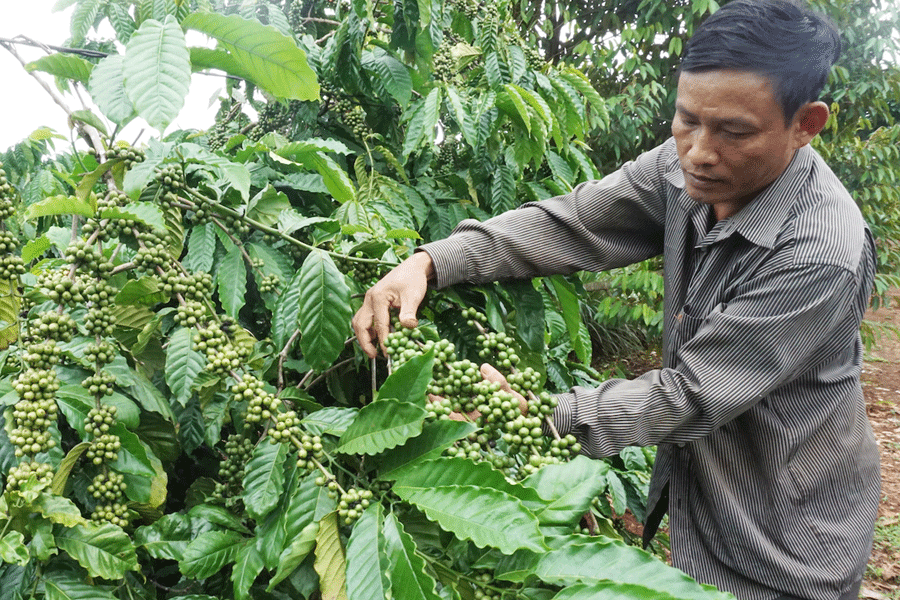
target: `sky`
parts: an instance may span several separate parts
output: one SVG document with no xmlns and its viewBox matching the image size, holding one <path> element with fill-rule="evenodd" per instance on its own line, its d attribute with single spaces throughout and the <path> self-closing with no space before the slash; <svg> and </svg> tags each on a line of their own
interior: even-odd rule
<svg viewBox="0 0 900 600">
<path fill-rule="evenodd" d="M 5 48 L 0 47 L 0 79 L 5 85 L 0 97 L 0 151 L 4 151 L 26 138 L 35 130 L 46 126 L 67 137 L 69 133 L 66 114 L 49 95 Z M 0 21 L 0 39 L 13 39 L 21 34 L 44 44 L 63 46 L 69 36 L 72 8 L 54 13 L 52 9 L 58 0 L 2 0 L 4 4 Z M 170 130 L 181 127 L 204 128 L 212 125 L 218 105 L 214 100 L 224 89 L 223 78 L 211 76 L 195 76 L 184 108 Z M 140 119 L 135 119 L 118 138 L 133 142 L 155 136 L 156 132 Z M 16 50 L 26 62 L 38 59 L 46 54 L 43 50 L 17 44 Z M 81 98 L 70 93 L 63 96 L 72 110 L 82 109 L 90 97 L 82 90 Z M 54 79 L 49 75 L 38 73 L 46 82 L 55 87 Z M 64 150 L 68 142 L 57 140 L 57 149 Z M 188 45 L 201 45 L 203 40 L 192 40 L 189 36 Z"/>
</svg>

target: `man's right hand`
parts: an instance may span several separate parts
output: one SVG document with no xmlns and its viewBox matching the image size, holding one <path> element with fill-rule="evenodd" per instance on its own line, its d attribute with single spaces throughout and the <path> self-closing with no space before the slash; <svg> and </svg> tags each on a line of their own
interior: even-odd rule
<svg viewBox="0 0 900 600">
<path fill-rule="evenodd" d="M 416 312 L 427 291 L 427 282 L 434 274 L 431 258 L 426 252 L 417 252 L 398 265 L 366 292 L 363 304 L 352 319 L 352 325 L 361 348 L 371 359 L 377 355 L 376 341 L 386 355 L 385 341 L 390 331 L 390 308 L 399 308 L 399 319 L 402 326 L 412 328 L 417 326 Z"/>
</svg>

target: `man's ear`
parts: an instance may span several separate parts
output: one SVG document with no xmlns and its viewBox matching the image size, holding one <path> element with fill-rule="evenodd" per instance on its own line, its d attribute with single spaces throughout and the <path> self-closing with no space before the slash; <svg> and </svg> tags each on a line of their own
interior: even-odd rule
<svg viewBox="0 0 900 600">
<path fill-rule="evenodd" d="M 795 146 L 798 148 L 807 144 L 824 128 L 829 116 L 829 108 L 824 102 L 818 101 L 805 104 L 798 110 L 794 120 L 794 136 Z"/>
</svg>

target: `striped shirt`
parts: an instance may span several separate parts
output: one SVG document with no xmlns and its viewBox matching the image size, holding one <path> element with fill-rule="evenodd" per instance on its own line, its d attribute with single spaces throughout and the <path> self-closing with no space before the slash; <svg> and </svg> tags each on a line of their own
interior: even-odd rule
<svg viewBox="0 0 900 600">
<path fill-rule="evenodd" d="M 437 286 L 613 268 L 663 254 L 665 287 L 663 366 L 634 380 L 610 379 L 594 389 L 576 388 L 560 396 L 554 419 L 560 433 L 574 432 L 590 456 L 611 456 L 629 445 L 660 445 L 649 492 L 652 507 L 668 482 L 672 563 L 697 579 L 748 600 L 768 600 L 784 594 L 819 600 L 836 599 L 861 577 L 870 553 L 880 485 L 877 446 L 866 414 L 860 381 L 862 354 L 859 325 L 868 302 L 875 268 L 874 242 L 853 200 L 821 158 L 809 145 L 799 150 L 783 174 L 738 213 L 711 226 L 711 206 L 693 201 L 686 193 L 674 141 L 670 140 L 601 180 L 583 183 L 566 195 L 526 205 L 482 223 L 465 220 L 448 239 L 423 246 L 434 262 Z"/>
</svg>

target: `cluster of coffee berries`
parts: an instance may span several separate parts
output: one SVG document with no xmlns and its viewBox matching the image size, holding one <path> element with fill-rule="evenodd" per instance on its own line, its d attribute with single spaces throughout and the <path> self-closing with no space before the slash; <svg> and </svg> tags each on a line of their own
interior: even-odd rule
<svg viewBox="0 0 900 600">
<path fill-rule="evenodd" d="M 461 314 L 476 331 L 478 360 L 494 365 L 506 378 L 510 388 L 484 380 L 478 364 L 457 356 L 455 346 L 446 339 L 439 339 L 436 332 L 402 328 L 395 319 L 394 328 L 385 341 L 388 354 L 396 366 L 430 351 L 434 352 L 435 359 L 429 391 L 433 401 L 428 404 L 429 418 L 436 419 L 454 418 L 472 420 L 481 430 L 458 442 L 447 450 L 445 454 L 489 462 L 512 478 L 521 479 L 545 465 L 564 461 L 579 453 L 581 448 L 572 435 L 559 438 L 548 421 L 556 405 L 556 398 L 542 389 L 542 376 L 532 368 L 516 369 L 520 361 L 515 338 L 508 334 L 486 330 L 487 317 L 476 309 L 467 308 Z"/>
<path fill-rule="evenodd" d="M 73 336 L 77 331 L 77 326 L 74 320 L 67 312 L 53 311 L 46 311 L 39 314 L 28 322 L 27 329 L 27 335 L 29 340 L 51 340 L 59 342 L 67 342 L 71 340 Z"/>
<path fill-rule="evenodd" d="M 1 161 L 0 163 L 0 221 L 7 219 L 14 214 L 16 197 L 16 190 L 9 182 Z"/>
<path fill-rule="evenodd" d="M 310 472 L 316 468 L 316 462 L 320 462 L 324 457 L 324 450 L 321 439 L 318 435 L 312 435 L 304 433 L 300 435 L 301 446 L 298 450 L 298 459 L 297 464 L 298 468 L 305 469 Z"/>
<path fill-rule="evenodd" d="M 140 247 L 133 260 L 138 269 L 144 271 L 154 273 L 158 269 L 165 270 L 171 261 L 168 240 L 166 235 L 161 235 L 149 230 L 137 230 L 136 234 Z"/>
<path fill-rule="evenodd" d="M 374 494 L 369 490 L 364 489 L 360 490 L 352 487 L 345 492 L 341 494 L 338 504 L 338 518 L 346 525 L 352 525 L 370 505 Z"/>
<path fill-rule="evenodd" d="M 359 139 L 366 139 L 372 133 L 366 121 L 366 114 L 360 106 L 354 106 L 353 109 L 346 113 L 343 118 L 345 126 L 352 131 L 353 135 Z"/>
<path fill-rule="evenodd" d="M 475 19 L 479 15 L 480 7 L 477 0 L 451 0 L 448 3 L 449 6 L 453 7 L 458 11 L 463 13 L 470 21 Z"/>
<path fill-rule="evenodd" d="M 98 371 L 82 380 L 82 385 L 94 398 L 105 396 L 112 395 L 116 381 L 116 377 L 111 373 L 104 371 Z"/>
<path fill-rule="evenodd" d="M 453 44 L 450 39 L 445 38 L 441 43 L 437 51 L 433 57 L 433 74 L 435 79 L 446 82 L 451 80 L 455 74 L 456 68 L 456 61 L 452 54 Z"/>
<path fill-rule="evenodd" d="M 281 403 L 277 397 L 265 390 L 263 382 L 249 373 L 245 373 L 231 388 L 234 401 L 238 403 L 245 401 L 249 402 L 245 417 L 246 423 L 257 424 L 267 421 L 277 415 Z"/>
<path fill-rule="evenodd" d="M 122 159 L 126 170 L 128 170 L 136 164 L 145 161 L 145 152 L 141 149 L 135 148 L 125 143 L 120 142 L 113 145 L 107 151 L 107 160 L 118 159 Z M 97 154 L 91 148 L 88 152 L 93 155 Z"/>
<path fill-rule="evenodd" d="M 160 203 L 166 205 L 170 205 L 177 202 L 182 191 L 186 187 L 184 171 L 181 163 L 170 163 L 159 167 L 155 170 L 155 180 L 158 186 L 157 198 Z"/>
<path fill-rule="evenodd" d="M 21 489 L 21 486 L 31 478 L 34 477 L 38 483 L 49 484 L 52 479 L 53 473 L 52 468 L 50 464 L 32 461 L 28 461 L 12 467 L 7 474 L 6 485 L 6 490 L 14 490 Z"/>
<path fill-rule="evenodd" d="M 281 412 L 277 412 L 278 403 L 277 398 L 275 404 L 276 409 L 275 413 L 270 410 L 272 423 L 268 430 L 269 439 L 272 444 L 283 442 L 287 443 L 293 439 L 298 440 L 302 436 L 302 432 L 300 428 L 300 419 L 294 410 L 288 410 Z"/>
<path fill-rule="evenodd" d="M 15 236 L 10 232 L 4 230 L 0 232 L 0 280 L 10 280 L 24 274 L 26 270 L 23 262 L 20 256 L 12 253 L 18 249 L 19 244 Z"/>
<path fill-rule="evenodd" d="M 363 284 L 369 284 L 378 280 L 382 275 L 382 269 L 378 262 L 372 259 L 361 252 L 355 252 L 353 257 L 343 257 L 336 259 L 336 265 L 340 271 L 344 273 L 349 277 Z"/>
<path fill-rule="evenodd" d="M 189 299 L 179 305 L 174 316 L 174 323 L 183 327 L 194 327 L 203 322 L 204 322 L 207 310 L 205 305 L 200 301 Z"/>
<path fill-rule="evenodd" d="M 213 497 L 224 501 L 229 508 L 239 502 L 245 474 L 245 467 L 251 456 L 254 445 L 251 439 L 242 434 L 235 433 L 227 437 L 224 450 L 225 458 L 220 464 L 218 474 L 219 480 L 215 486 Z"/>
<path fill-rule="evenodd" d="M 115 461 L 121 448 L 121 442 L 117 435 L 107 433 L 98 435 L 93 439 L 90 446 L 85 453 L 85 457 L 91 462 L 96 465 Z"/>
<path fill-rule="evenodd" d="M 15 456 L 34 455 L 46 451 L 55 446 L 55 441 L 51 438 L 50 429 L 57 417 L 58 409 L 54 395 L 61 385 L 54 370 L 27 368 L 13 381 L 13 388 L 20 399 L 13 407 L 13 427 L 9 436 L 11 442 L 16 447 Z"/>
<path fill-rule="evenodd" d="M 182 296 L 187 300 L 192 300 L 201 302 L 212 294 L 213 288 L 213 279 L 211 274 L 204 272 L 198 272 L 193 274 L 183 273 L 174 269 L 170 269 L 159 275 L 162 285 L 162 290 L 167 294 L 178 294 Z"/>
<path fill-rule="evenodd" d="M 201 325 L 193 337 L 193 349 L 205 353 L 207 360 L 205 369 L 215 374 L 226 375 L 238 369 L 250 355 L 252 348 L 245 345 L 233 343 L 231 336 L 238 326 L 229 319 L 223 319 L 220 323 L 210 322 Z"/>
<path fill-rule="evenodd" d="M 286 128 L 291 124 L 291 115 L 287 107 L 278 102 L 270 102 L 260 109 L 257 122 L 247 134 L 248 139 L 255 141 L 259 140 L 268 133 L 273 132 L 284 133 Z"/>
<path fill-rule="evenodd" d="M 88 485 L 87 492 L 98 502 L 91 513 L 91 519 L 96 522 L 108 522 L 121 527 L 125 527 L 129 524 L 127 507 L 124 503 L 124 498 L 127 487 L 123 475 L 109 470 L 105 469 L 93 478 L 92 483 Z"/>
<path fill-rule="evenodd" d="M 268 293 L 277 291 L 281 283 L 281 280 L 279 276 L 275 274 L 269 274 L 267 275 L 263 275 L 258 281 L 257 286 L 260 293 Z"/>
</svg>

